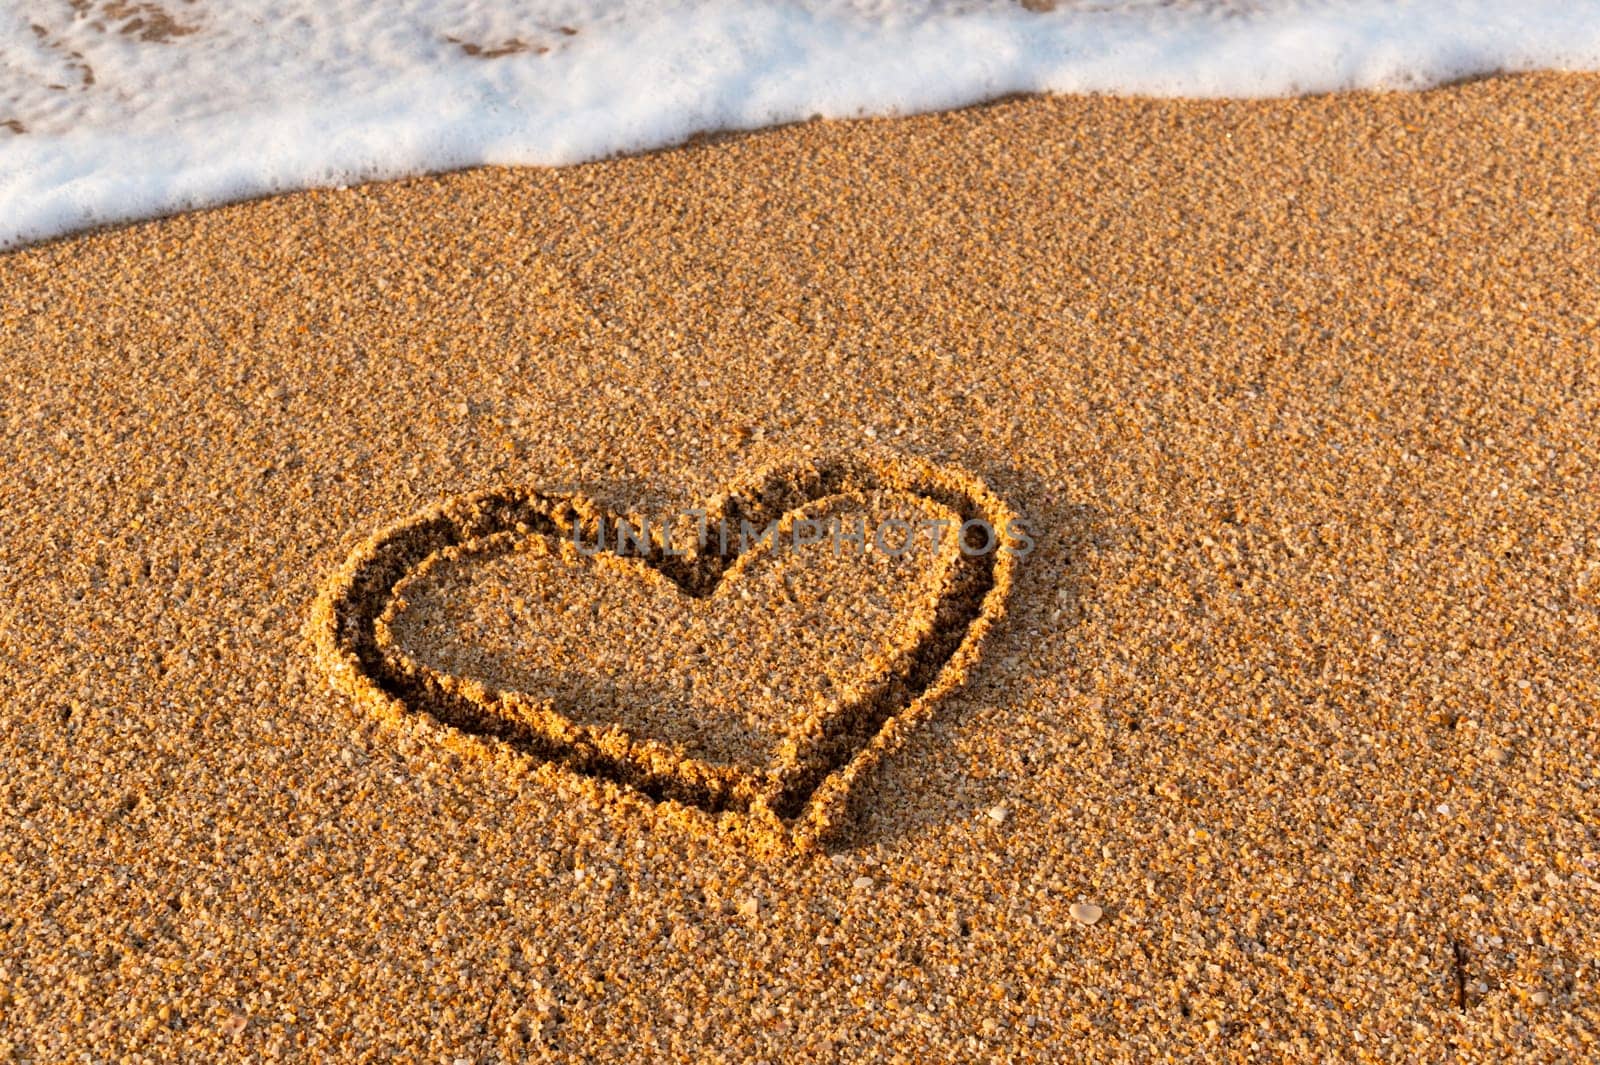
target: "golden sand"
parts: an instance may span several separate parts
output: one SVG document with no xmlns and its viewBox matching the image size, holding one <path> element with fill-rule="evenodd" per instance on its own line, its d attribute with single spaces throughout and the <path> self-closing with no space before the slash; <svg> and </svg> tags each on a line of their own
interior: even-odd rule
<svg viewBox="0 0 1600 1065">
<path fill-rule="evenodd" d="M 1209 103 L 1045 98 L 893 122 L 818 123 L 560 171 L 492 171 L 293 196 L 80 237 L 0 259 L 0 1060 L 1348 1061 L 1585 1061 L 1600 1055 L 1600 250 L 1600 77 L 1542 76 L 1485 80 L 1428 93 Z M 472 536 L 409 559 L 372 662 L 530 692 L 476 732 L 450 726 L 421 695 L 376 696 L 338 672 L 340 583 L 390 532 L 467 500 L 592 498 L 597 512 L 677 514 L 770 469 L 823 469 L 868 454 L 968 475 L 1035 532 L 969 658 L 929 681 L 931 698 L 858 779 L 834 753 L 821 760 L 846 802 L 818 847 L 765 847 L 748 811 L 652 798 L 634 777 L 505 737 L 551 707 L 709 764 L 755 766 L 833 697 L 944 624 L 940 568 L 756 557 L 727 590 L 652 599 L 661 666 L 584 638 L 622 628 L 650 568 L 558 557 L 539 538 L 473 564 Z M 922 508 L 892 485 L 861 484 L 827 506 Z"/>
</svg>

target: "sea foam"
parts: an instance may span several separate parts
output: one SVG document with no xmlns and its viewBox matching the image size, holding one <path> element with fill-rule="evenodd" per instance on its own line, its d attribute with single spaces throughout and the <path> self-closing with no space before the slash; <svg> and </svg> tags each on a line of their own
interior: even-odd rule
<svg viewBox="0 0 1600 1065">
<path fill-rule="evenodd" d="M 898 114 L 954 107 L 1017 92 L 1106 92 L 1171 96 L 1272 96 L 1358 88 L 1411 89 L 1480 74 L 1537 69 L 1600 69 L 1600 0 L 1061 0 L 1048 10 L 1040 0 L 351 0 L 48 0 L 0 9 L 0 248 L 87 228 L 288 190 L 489 164 L 565 164 L 676 143 L 699 131 L 754 128 L 807 118 Z"/>
</svg>

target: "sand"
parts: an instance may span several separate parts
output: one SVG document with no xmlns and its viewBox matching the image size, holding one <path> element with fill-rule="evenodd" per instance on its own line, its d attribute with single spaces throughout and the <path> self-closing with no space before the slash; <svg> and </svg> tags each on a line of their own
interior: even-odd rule
<svg viewBox="0 0 1600 1065">
<path fill-rule="evenodd" d="M 275 199 L 72 239 L 0 257 L 0 1061 L 122 1060 L 1581 1061 L 1600 1055 L 1600 387 L 1595 370 L 1600 270 L 1600 77 L 1489 79 L 1425 93 L 1211 103 L 1032 98 L 941 116 L 795 127 L 560 171 L 489 171 Z M 583 494 L 611 512 L 670 513 L 714 498 L 755 470 L 889 452 L 969 474 L 1025 518 L 1036 536 L 970 666 L 853 788 L 853 815 L 825 844 L 766 849 L 722 820 L 408 712 L 381 714 L 331 675 L 315 612 L 363 543 L 451 498 L 500 488 Z M 565 579 L 530 545 L 498 571 L 420 574 L 403 652 L 462 670 L 577 670 L 572 699 L 668 685 L 656 725 L 719 705 L 748 730 L 700 737 L 737 761 L 788 728 L 787 709 L 893 646 L 926 607 L 937 564 L 782 578 L 813 561 L 765 559 L 734 614 L 679 593 L 657 604 L 659 630 L 710 648 L 661 672 L 583 645 L 647 578 Z M 444 622 L 486 618 L 481 647 Z"/>
</svg>

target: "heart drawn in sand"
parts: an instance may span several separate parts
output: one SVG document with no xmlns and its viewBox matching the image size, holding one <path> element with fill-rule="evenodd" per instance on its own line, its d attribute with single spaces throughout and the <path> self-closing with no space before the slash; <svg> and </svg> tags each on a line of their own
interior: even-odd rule
<svg viewBox="0 0 1600 1065">
<path fill-rule="evenodd" d="M 546 761 L 688 812 L 713 815 L 795 843 L 822 840 L 843 823 L 857 784 L 975 665 L 982 637 L 1000 616 L 1018 556 L 1014 513 L 969 474 L 913 459 L 886 456 L 770 466 L 708 503 L 693 533 L 636 515 L 614 516 L 584 497 L 511 487 L 450 499 L 378 532 L 359 547 L 323 591 L 312 622 L 318 654 L 336 686 L 383 715 L 426 714 L 473 742 Z M 622 523 L 643 536 L 619 538 Z"/>
</svg>

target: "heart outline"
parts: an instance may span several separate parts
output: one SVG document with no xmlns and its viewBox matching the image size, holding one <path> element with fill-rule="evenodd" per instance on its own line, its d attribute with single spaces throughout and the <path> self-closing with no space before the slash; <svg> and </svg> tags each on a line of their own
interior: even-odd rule
<svg viewBox="0 0 1600 1065">
<path fill-rule="evenodd" d="M 447 734 L 565 768 L 597 782 L 607 781 L 696 819 L 737 820 L 767 839 L 802 846 L 832 841 L 849 819 L 857 786 L 965 677 L 978 660 L 982 641 L 1003 614 L 1019 556 L 1009 536 L 1016 514 L 979 479 L 961 469 L 884 452 L 855 457 L 781 462 L 763 467 L 707 502 L 707 524 L 748 522 L 753 529 L 841 495 L 892 489 L 928 498 L 968 520 L 986 521 L 998 540 L 983 554 L 957 553 L 926 631 L 874 672 L 866 694 L 828 715 L 808 718 L 799 736 L 781 743 L 774 764 L 757 768 L 702 762 L 665 741 L 632 735 L 619 725 L 579 724 L 548 699 L 490 688 L 478 681 L 407 666 L 385 649 L 380 626 L 395 598 L 395 586 L 437 555 L 483 552 L 529 534 L 594 543 L 601 521 L 625 520 L 582 495 L 508 486 L 452 497 L 387 526 L 359 544 L 325 586 L 312 612 L 311 634 L 317 656 L 335 688 L 387 719 L 407 719 L 419 713 L 444 726 Z M 706 598 L 742 556 L 737 547 L 726 555 L 707 550 L 671 555 L 658 528 L 641 560 L 691 596 Z"/>
</svg>

